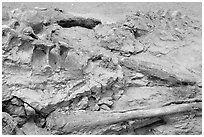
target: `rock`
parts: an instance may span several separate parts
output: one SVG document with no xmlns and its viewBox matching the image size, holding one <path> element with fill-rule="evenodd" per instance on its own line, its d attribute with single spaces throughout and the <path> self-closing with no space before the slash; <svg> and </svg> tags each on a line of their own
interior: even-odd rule
<svg viewBox="0 0 204 137">
<path fill-rule="evenodd" d="M 23 102 L 19 99 L 18 100 L 15 96 L 12 100 L 11 98 L 11 103 L 12 105 L 23 106 Z"/>
<path fill-rule="evenodd" d="M 11 11 L 11 18 L 13 18 L 19 20 L 21 18 L 23 11 L 20 9 L 18 8 Z"/>
<path fill-rule="evenodd" d="M 15 98 L 13 98 L 10 100 L 3 102 L 3 110 L 11 115 L 17 116 L 22 117 L 20 116 L 25 117 L 26 115 L 25 110 L 23 104 L 24 103 L 20 100 L 14 97 Z"/>
<path fill-rule="evenodd" d="M 13 98 L 12 93 L 11 87 L 10 89 L 6 84 L 5 86 L 3 83 L 2 88 L 2 101 L 5 101 L 10 99 Z"/>
<path fill-rule="evenodd" d="M 115 91 L 113 96 L 112 96 L 114 100 L 116 100 L 120 99 L 120 98 L 124 92 L 124 90 L 117 90 L 119 91 Z"/>
<path fill-rule="evenodd" d="M 200 81 L 199 83 L 198 81 L 198 85 L 197 83 L 198 87 L 202 88 L 202 81 Z"/>
<path fill-rule="evenodd" d="M 94 109 L 96 111 L 97 111 L 101 108 L 96 104 L 95 104 Z"/>
<path fill-rule="evenodd" d="M 124 42 L 122 47 L 121 50 L 122 52 L 127 53 L 133 53 L 135 51 L 134 42 L 135 41 L 128 40 Z"/>
<path fill-rule="evenodd" d="M 100 105 L 104 104 L 108 106 L 112 106 L 113 104 L 112 100 L 111 102 L 112 98 L 113 97 L 106 97 L 102 98 L 100 101 L 99 99 L 98 105 Z"/>
<path fill-rule="evenodd" d="M 27 36 L 29 36 L 35 39 L 39 39 L 38 38 L 35 34 L 32 28 L 33 27 L 27 27 L 25 28 L 24 28 L 22 33 Z"/>
<path fill-rule="evenodd" d="M 100 109 L 107 111 L 110 111 L 110 108 L 106 105 L 104 104 L 100 106 Z"/>
<path fill-rule="evenodd" d="M 85 97 L 83 98 L 82 99 L 78 104 L 77 107 L 78 105 L 78 109 L 85 109 L 88 105 L 88 100 L 89 102 L 88 97 Z"/>
<path fill-rule="evenodd" d="M 44 128 L 41 128 L 37 126 L 36 125 L 33 119 L 30 119 L 26 124 L 25 123 L 21 129 L 22 132 L 26 135 L 40 135 L 38 134 L 43 135 L 50 135 L 51 133 Z"/>
<path fill-rule="evenodd" d="M 35 7 L 33 8 L 36 10 L 44 11 L 48 9 L 47 8 Z"/>
<path fill-rule="evenodd" d="M 100 43 L 99 47 L 100 46 L 106 48 L 108 50 L 114 50 L 116 52 L 120 52 L 121 54 L 126 56 L 127 53 L 128 55 L 134 52 L 135 51 L 134 42 L 135 42 L 134 37 L 130 32 L 124 29 L 121 26 L 114 24 L 111 25 L 101 25 L 95 29 L 96 35 L 99 37 Z M 112 27 L 115 26 L 117 27 Z"/>
<path fill-rule="evenodd" d="M 5 108 L 6 112 L 7 112 L 11 115 L 24 116 L 26 116 L 25 110 L 23 106 L 22 106 L 8 105 L 6 109 Z"/>
<path fill-rule="evenodd" d="M 132 80 L 127 83 L 131 86 L 135 86 L 138 87 L 136 86 L 141 87 L 146 86 L 148 83 L 147 79 L 145 82 L 145 80 L 135 79 L 137 80 Z"/>
<path fill-rule="evenodd" d="M 64 96 L 61 94 L 57 94 L 53 97 L 49 97 L 52 95 L 48 95 L 41 93 L 39 92 L 41 91 L 39 91 L 28 89 L 24 88 L 26 89 L 23 89 L 19 90 L 14 93 L 13 94 L 24 101 L 25 102 L 29 104 L 33 108 L 38 111 L 39 111 L 43 114 L 48 114 L 55 109 L 57 103 L 62 102 L 64 99 L 66 95 Z M 47 99 L 44 98 L 46 97 Z"/>
<path fill-rule="evenodd" d="M 16 135 L 25 135 L 25 134 L 20 128 L 16 128 Z"/>
<path fill-rule="evenodd" d="M 2 21 L 9 21 L 10 19 L 10 15 L 8 11 L 3 10 L 2 15 Z"/>
<path fill-rule="evenodd" d="M 17 123 L 8 113 L 4 112 L 2 112 L 2 134 L 5 135 L 14 135 L 15 133 L 15 128 L 17 127 Z"/>
<path fill-rule="evenodd" d="M 26 113 L 27 116 L 32 116 L 36 114 L 35 110 L 27 104 L 25 103 L 24 102 L 24 106 Z"/>
<path fill-rule="evenodd" d="M 35 34 L 37 34 L 41 32 L 43 28 L 43 23 L 44 19 L 43 16 L 42 16 L 36 11 L 29 10 L 24 12 L 23 13 L 21 17 L 20 21 L 27 26 L 33 27 L 32 28 Z"/>
<path fill-rule="evenodd" d="M 135 76 L 137 78 L 143 78 L 145 76 L 141 73 L 136 73 Z"/>
<path fill-rule="evenodd" d="M 145 46 L 139 41 L 134 41 L 135 49 L 134 47 L 134 52 L 137 54 L 145 50 Z"/>
<path fill-rule="evenodd" d="M 36 126 L 41 128 L 45 127 L 46 122 L 45 118 L 41 117 L 43 116 L 37 115 L 34 117 L 34 121 Z"/>
<path fill-rule="evenodd" d="M 27 117 L 23 116 L 17 116 L 13 115 L 13 118 L 18 124 L 17 123 L 18 127 L 22 127 L 22 125 L 24 125 L 27 121 Z"/>
<path fill-rule="evenodd" d="M 173 11 L 171 15 L 173 19 L 177 20 L 180 19 L 181 19 L 182 13 L 179 11 Z"/>
</svg>

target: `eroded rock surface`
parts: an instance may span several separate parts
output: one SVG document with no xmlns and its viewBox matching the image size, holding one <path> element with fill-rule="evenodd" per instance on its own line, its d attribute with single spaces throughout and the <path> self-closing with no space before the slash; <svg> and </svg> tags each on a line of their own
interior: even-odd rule
<svg viewBox="0 0 204 137">
<path fill-rule="evenodd" d="M 3 134 L 107 134 L 202 134 L 202 126 L 199 122 L 202 117 L 202 87 L 201 78 L 202 70 L 201 33 L 202 27 L 201 22 L 178 11 L 166 10 L 162 10 L 145 12 L 139 11 L 126 17 L 122 21 L 109 24 L 103 24 L 98 19 L 75 16 L 57 8 L 35 8 L 33 9 L 17 9 L 3 13 L 3 21 L 10 22 L 2 26 L 2 48 L 3 52 L 2 63 L 3 64 L 2 81 Z"/>
</svg>

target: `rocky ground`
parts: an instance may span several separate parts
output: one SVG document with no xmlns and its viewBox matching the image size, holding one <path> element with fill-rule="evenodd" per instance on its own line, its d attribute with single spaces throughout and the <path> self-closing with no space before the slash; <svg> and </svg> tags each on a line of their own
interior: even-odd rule
<svg viewBox="0 0 204 137">
<path fill-rule="evenodd" d="M 183 8 L 190 5 L 184 3 L 182 8 L 178 8 L 179 3 L 173 8 L 172 4 L 158 8 L 152 5 L 162 6 L 162 3 L 155 4 L 147 3 L 143 10 L 130 10 L 134 8 L 126 5 L 122 8 L 126 14 L 116 14 L 115 18 L 110 17 L 120 8 L 112 10 L 112 14 L 107 14 L 111 6 L 106 3 L 96 3 L 76 8 L 72 12 L 64 7 L 59 3 L 55 7 L 45 4 L 45 8 L 41 6 L 35 7 L 36 3 L 30 3 L 23 6 L 13 3 L 3 3 L 2 26 L 2 128 L 3 134 L 26 135 L 47 135 L 51 134 L 64 135 L 68 134 L 121 135 L 202 135 L 202 30 L 201 11 L 191 8 L 191 12 Z M 90 9 L 92 5 L 99 7 L 94 15 Z M 80 8 L 91 12 L 74 12 Z M 108 8 L 101 14 L 100 8 L 104 6 Z M 191 7 L 199 7 L 199 3 L 192 3 Z M 72 7 L 78 4 L 67 4 Z"/>
</svg>

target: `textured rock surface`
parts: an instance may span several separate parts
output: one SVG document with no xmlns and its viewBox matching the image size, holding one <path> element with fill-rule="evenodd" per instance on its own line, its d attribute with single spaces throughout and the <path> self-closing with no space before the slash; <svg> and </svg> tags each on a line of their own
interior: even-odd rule
<svg viewBox="0 0 204 137">
<path fill-rule="evenodd" d="M 47 135 L 52 134 L 97 134 L 104 135 L 117 134 L 121 135 L 134 134 L 142 134 L 146 135 L 157 134 L 169 134 L 173 135 L 180 134 L 202 134 L 202 124 L 199 122 L 202 118 L 202 110 L 201 106 L 202 98 L 202 51 L 202 22 L 177 10 L 166 10 L 161 9 L 152 11 L 139 11 L 130 13 L 119 21 L 107 24 L 97 19 L 69 13 L 57 8 L 28 8 L 27 7 L 10 10 L 4 10 L 2 20 L 3 22 L 2 31 L 2 110 L 3 134 Z"/>
</svg>

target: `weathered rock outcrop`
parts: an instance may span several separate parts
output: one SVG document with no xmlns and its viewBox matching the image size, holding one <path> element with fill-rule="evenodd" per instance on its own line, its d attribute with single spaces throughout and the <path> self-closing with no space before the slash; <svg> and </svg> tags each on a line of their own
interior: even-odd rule
<svg viewBox="0 0 204 137">
<path fill-rule="evenodd" d="M 184 134 L 185 130 L 182 128 L 187 128 L 186 134 L 201 134 L 201 126 L 197 123 L 202 116 L 201 110 L 202 94 L 201 74 L 202 70 L 201 50 L 202 45 L 200 36 L 202 27 L 200 22 L 185 15 L 178 11 L 164 10 L 152 11 L 145 13 L 138 11 L 137 13 L 127 16 L 123 21 L 110 24 L 102 24 L 98 19 L 75 16 L 56 8 L 37 8 L 33 9 L 17 9 L 4 14 L 3 20 L 8 21 L 8 25 L 3 25 L 2 30 L 2 45 L 3 55 L 2 60 L 3 68 L 2 79 L 3 134 Z M 186 123 L 191 125 L 196 124 L 195 129 L 189 129 L 192 127 L 187 125 L 180 126 L 178 131 L 172 132 L 175 128 L 174 124 L 174 117 L 177 125 Z M 167 132 L 165 129 L 169 126 L 171 131 Z"/>
</svg>

